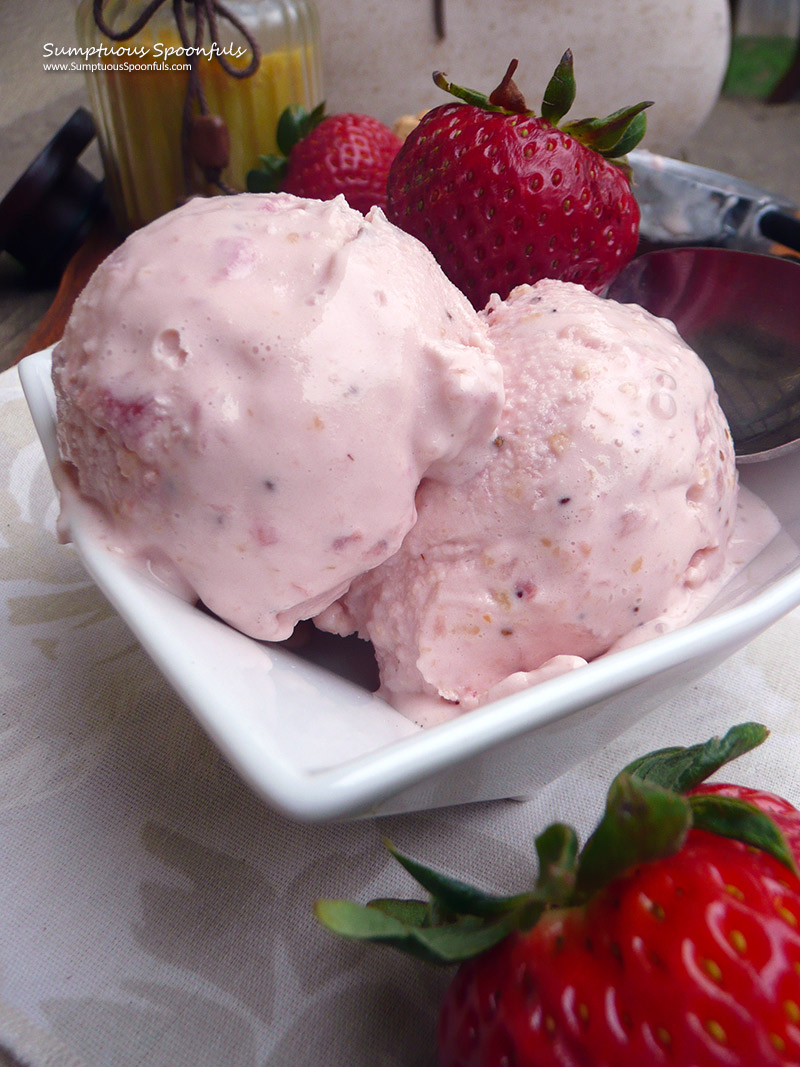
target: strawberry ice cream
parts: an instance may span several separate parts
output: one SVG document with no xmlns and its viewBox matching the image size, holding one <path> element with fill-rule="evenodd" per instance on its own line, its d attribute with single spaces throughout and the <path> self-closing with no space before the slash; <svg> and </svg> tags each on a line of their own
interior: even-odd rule
<svg viewBox="0 0 800 1067">
<path fill-rule="evenodd" d="M 456 486 L 424 481 L 417 496 L 418 520 L 396 555 L 353 583 L 348 593 L 317 620 L 319 627 L 343 634 L 355 631 L 374 642 L 385 697 L 414 714 L 431 697 L 459 711 L 584 663 L 611 649 L 690 621 L 749 553 L 734 530 L 751 514 L 737 516 L 738 485 L 731 438 L 707 369 L 668 324 L 633 306 L 616 305 L 570 283 L 546 281 L 516 289 L 505 302 L 494 297 L 483 314 L 505 375 L 506 403 L 487 466 L 471 480 Z M 757 541 L 776 532 L 769 511 L 756 505 Z"/>
<path fill-rule="evenodd" d="M 134 234 L 99 268 L 77 302 L 53 360 L 64 491 L 94 502 L 108 545 L 139 560 L 155 575 L 250 635 L 266 639 L 286 638 L 297 621 L 320 611 L 345 592 L 353 578 L 394 555 L 415 520 L 415 493 L 420 482 L 451 487 L 473 475 L 486 456 L 502 405 L 502 377 L 484 323 L 447 279 L 424 247 L 373 211 L 366 219 L 343 202 L 302 201 L 290 195 L 245 195 L 193 200 Z"/>
</svg>

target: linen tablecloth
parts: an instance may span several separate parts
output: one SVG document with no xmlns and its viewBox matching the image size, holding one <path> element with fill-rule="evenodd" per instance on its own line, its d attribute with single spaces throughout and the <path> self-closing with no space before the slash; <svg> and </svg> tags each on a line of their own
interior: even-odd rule
<svg viewBox="0 0 800 1067">
<path fill-rule="evenodd" d="M 724 772 L 731 780 L 758 782 L 800 804 L 800 612 L 792 613 L 711 674 L 526 802 L 487 803 L 373 820 L 315 825 L 298 824 L 268 809 L 231 770 L 85 575 L 72 549 L 56 543 L 56 495 L 13 369 L 0 375 L 0 986 L 0 1062 L 45 1067 L 295 1067 L 299 1064 L 330 1067 L 433 1067 L 436 1008 L 450 973 L 406 960 L 395 952 L 339 941 L 315 923 L 311 907 L 318 896 L 411 895 L 412 882 L 385 852 L 383 836 L 416 857 L 505 892 L 522 888 L 531 865 L 533 836 L 550 821 L 568 815 L 583 836 L 592 828 L 611 776 L 632 757 L 659 745 L 700 741 L 748 718 L 768 724 L 771 740 Z"/>
</svg>

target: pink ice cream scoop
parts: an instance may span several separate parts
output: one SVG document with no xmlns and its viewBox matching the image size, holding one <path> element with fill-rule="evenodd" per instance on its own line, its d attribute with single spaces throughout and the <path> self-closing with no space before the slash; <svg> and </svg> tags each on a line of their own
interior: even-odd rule
<svg viewBox="0 0 800 1067">
<path fill-rule="evenodd" d="M 320 626 L 343 634 L 356 631 L 375 645 L 384 695 L 413 712 L 418 696 L 439 697 L 464 709 L 603 654 L 623 639 L 687 622 L 708 600 L 707 591 L 728 576 L 738 492 L 731 438 L 706 368 L 670 325 L 633 306 L 614 305 L 573 284 L 544 281 L 516 289 L 504 303 L 494 297 L 483 314 L 505 373 L 506 403 L 486 467 L 471 480 L 456 486 L 424 481 L 417 496 L 418 520 L 396 555 L 354 582 L 346 596 L 316 620 Z"/>
<path fill-rule="evenodd" d="M 415 491 L 424 477 L 432 484 L 455 484 L 473 475 L 485 458 L 502 405 L 502 371 L 493 358 L 486 325 L 442 273 L 426 249 L 375 211 L 365 218 L 340 199 L 325 203 L 284 195 L 244 195 L 194 200 L 134 234 L 98 269 L 76 305 L 52 358 L 58 406 L 58 436 L 66 480 L 98 508 L 108 545 L 136 558 L 156 574 L 248 634 L 265 639 L 286 638 L 297 621 L 323 609 L 345 591 L 353 578 L 392 556 L 415 521 Z"/>
</svg>

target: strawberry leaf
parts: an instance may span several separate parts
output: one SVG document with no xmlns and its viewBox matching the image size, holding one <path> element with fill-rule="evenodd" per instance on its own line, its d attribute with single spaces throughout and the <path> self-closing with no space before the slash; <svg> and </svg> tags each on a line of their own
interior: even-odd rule
<svg viewBox="0 0 800 1067">
<path fill-rule="evenodd" d="M 436 963 L 450 964 L 473 958 L 502 941 L 517 928 L 516 916 L 506 915 L 490 921 L 468 917 L 454 924 L 411 930 L 408 943 L 412 944 L 411 952 Z"/>
<path fill-rule="evenodd" d="M 413 914 L 417 902 L 394 902 L 394 906 L 405 903 L 412 906 L 407 913 L 400 907 L 391 914 L 376 905 L 385 905 L 386 901 L 363 905 L 345 900 L 322 899 L 316 902 L 315 913 L 319 921 L 333 932 L 350 939 L 385 944 L 432 963 L 449 964 L 474 957 L 504 939 L 516 927 L 515 919 L 511 915 L 488 921 L 473 917 L 461 918 L 457 922 L 434 926 L 404 921 L 402 914 Z"/>
<path fill-rule="evenodd" d="M 763 743 L 769 732 L 763 725 L 751 722 L 733 726 L 722 738 L 714 737 L 705 742 L 687 747 L 678 746 L 656 750 L 629 763 L 623 772 L 680 793 L 685 793 L 699 784 L 725 764 Z"/>
<path fill-rule="evenodd" d="M 326 927 L 343 936 L 361 940 L 373 940 L 384 941 L 388 939 L 404 938 L 409 928 L 407 923 L 393 915 L 388 914 L 379 908 L 339 899 L 321 899 L 316 902 L 314 910 L 317 917 Z"/>
<path fill-rule="evenodd" d="M 331 931 L 349 939 L 389 945 L 429 962 L 441 962 L 433 955 L 416 941 L 414 935 L 415 928 L 393 915 L 388 914 L 379 908 L 359 904 L 348 900 L 324 899 L 317 901 L 314 908 L 317 919 Z"/>
<path fill-rule="evenodd" d="M 564 124 L 561 129 L 587 147 L 608 156 L 621 154 L 616 151 L 616 146 L 622 141 L 636 117 L 652 105 L 652 101 L 645 101 L 622 109 L 604 118 L 593 117 L 575 121 Z M 626 143 L 630 140 L 626 137 Z"/>
<path fill-rule="evenodd" d="M 275 155 L 259 157 L 261 165 L 261 169 L 252 169 L 247 173 L 246 182 L 247 191 L 255 193 L 274 192 L 278 191 L 285 176 L 287 165 L 285 157 Z"/>
<path fill-rule="evenodd" d="M 571 50 L 566 49 L 545 90 L 541 106 L 541 116 L 556 126 L 568 112 L 573 105 L 576 93 L 576 86 L 573 65 L 573 56 Z"/>
<path fill-rule="evenodd" d="M 484 94 L 468 88 L 457 85 L 449 80 L 444 72 L 437 71 L 433 72 L 433 82 L 440 88 L 466 103 L 491 112 L 502 112 L 504 108 L 491 104 L 488 97 Z"/>
<path fill-rule="evenodd" d="M 535 844 L 539 862 L 539 872 L 534 893 L 537 901 L 550 905 L 561 905 L 570 899 L 574 890 L 577 870 L 578 841 L 574 829 L 564 824 L 552 824 L 536 838 Z"/>
<path fill-rule="evenodd" d="M 614 147 L 611 153 L 602 153 L 608 158 L 615 158 L 619 159 L 625 156 L 641 142 L 645 135 L 647 128 L 647 117 L 644 112 L 640 112 L 634 118 L 621 138 Z"/>
<path fill-rule="evenodd" d="M 432 918 L 430 903 L 424 901 L 393 898 L 379 898 L 370 901 L 368 906 L 396 919 L 409 926 L 419 926 L 430 925 Z"/>
<path fill-rule="evenodd" d="M 623 772 L 615 778 L 610 787 L 603 817 L 584 847 L 579 858 L 576 890 L 581 897 L 587 897 L 637 864 L 673 854 L 683 845 L 692 822 L 691 810 L 687 799 L 656 784 Z"/>
<path fill-rule="evenodd" d="M 770 816 L 752 804 L 742 799 L 712 794 L 698 793 L 687 798 L 691 807 L 694 827 L 735 839 L 766 852 L 797 874 L 797 866 L 792 853 L 780 829 Z"/>
<path fill-rule="evenodd" d="M 293 147 L 325 118 L 325 102 L 323 101 L 310 112 L 301 107 L 287 107 L 282 113 L 279 118 L 276 131 L 276 140 L 279 149 L 287 158 Z"/>
<path fill-rule="evenodd" d="M 501 896 L 489 894 L 474 886 L 431 869 L 400 853 L 390 842 L 386 842 L 386 846 L 394 857 L 415 879 L 420 885 L 430 893 L 441 910 L 452 915 L 469 915 L 487 918 L 499 916 L 516 911 L 531 899 L 530 894 L 526 893 L 510 896 Z"/>
</svg>

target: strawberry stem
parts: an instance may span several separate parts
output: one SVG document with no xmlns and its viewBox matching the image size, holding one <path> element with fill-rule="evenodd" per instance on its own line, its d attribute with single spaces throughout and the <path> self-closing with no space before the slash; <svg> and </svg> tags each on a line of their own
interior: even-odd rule
<svg viewBox="0 0 800 1067">
<path fill-rule="evenodd" d="M 513 113 L 523 114 L 528 111 L 523 95 L 514 81 L 513 76 L 518 66 L 518 59 L 512 59 L 501 82 L 489 96 L 489 103 L 500 107 L 505 111 Z"/>
</svg>

